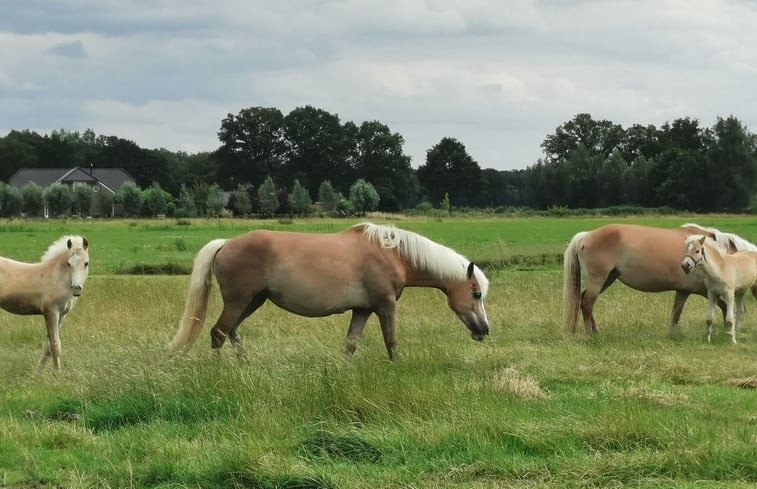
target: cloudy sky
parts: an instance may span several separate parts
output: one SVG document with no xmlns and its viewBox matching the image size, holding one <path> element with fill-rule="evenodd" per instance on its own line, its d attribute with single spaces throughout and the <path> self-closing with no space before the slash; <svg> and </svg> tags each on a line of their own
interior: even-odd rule
<svg viewBox="0 0 757 489">
<path fill-rule="evenodd" d="M 30 129 L 42 133 L 61 128 L 129 138 L 143 147 L 192 152 L 216 149 L 221 119 L 250 106 L 277 107 L 285 114 L 297 106 L 311 105 L 339 115 L 341 122 L 378 120 L 404 136 L 414 167 L 424 163 L 426 151 L 446 136 L 459 139 L 482 168 L 511 169 L 528 167 L 542 156 L 540 144 L 556 127 L 582 112 L 626 126 L 636 123 L 658 125 L 687 115 L 711 127 L 719 116 L 736 115 L 751 131 L 757 131 L 757 3 L 753 0 L 634 0 L 622 1 L 522 0 L 3 0 L 0 18 L 0 137 L 12 129 Z"/>
</svg>

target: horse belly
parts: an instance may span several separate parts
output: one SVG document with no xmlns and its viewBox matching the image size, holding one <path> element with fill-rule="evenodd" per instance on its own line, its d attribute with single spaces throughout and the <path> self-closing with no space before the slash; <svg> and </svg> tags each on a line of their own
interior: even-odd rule
<svg viewBox="0 0 757 489">
<path fill-rule="evenodd" d="M 670 266 L 661 265 L 657 267 L 647 267 L 643 266 L 625 267 L 618 270 L 619 274 L 618 279 L 626 285 L 637 290 L 645 292 L 661 292 L 673 290 L 683 290 L 695 293 L 705 293 L 706 290 L 703 278 L 697 274 L 685 274 L 680 268 L 680 264 L 668 265 Z"/>
<path fill-rule="evenodd" d="M 41 310 L 38 304 L 32 301 L 27 298 L 16 295 L 9 295 L 0 299 L 0 307 L 5 310 L 11 313 L 21 315 L 28 315 L 41 314 Z"/>
<path fill-rule="evenodd" d="M 272 286 L 268 291 L 268 299 L 281 308 L 298 315 L 310 317 L 321 317 L 341 313 L 354 308 L 369 308 L 368 295 L 361 283 L 346 284 L 340 287 L 336 287 L 327 283 L 309 284 L 300 282 L 297 286 L 291 282 L 287 288 L 281 289 Z"/>
</svg>

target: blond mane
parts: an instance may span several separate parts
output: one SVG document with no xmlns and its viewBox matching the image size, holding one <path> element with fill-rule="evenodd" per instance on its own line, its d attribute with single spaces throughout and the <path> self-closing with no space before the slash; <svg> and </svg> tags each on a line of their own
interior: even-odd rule
<svg viewBox="0 0 757 489">
<path fill-rule="evenodd" d="M 83 248 L 83 237 L 75 235 L 71 235 L 69 236 L 63 236 L 51 244 L 42 256 L 40 261 L 43 262 L 56 258 L 68 250 L 68 240 L 72 240 L 72 249 L 79 248 Z"/>
<path fill-rule="evenodd" d="M 683 227 L 692 227 L 701 229 L 714 235 L 715 237 L 715 243 L 718 248 L 724 250 L 728 249 L 727 243 L 730 242 L 736 250 L 740 251 L 743 250 L 757 251 L 757 246 L 749 241 L 735 234 L 723 232 L 715 228 L 701 226 L 694 223 L 687 223 L 680 226 Z"/>
<path fill-rule="evenodd" d="M 397 249 L 401 257 L 408 261 L 413 267 L 431 274 L 441 279 L 462 280 L 467 279 L 467 270 L 470 260 L 451 249 L 416 233 L 391 226 L 373 224 L 368 222 L 364 222 L 353 226 L 357 228 L 362 227 L 362 231 L 369 239 L 374 241 L 384 248 Z M 478 266 L 474 266 L 474 272 L 484 298 L 488 291 L 488 280 Z"/>
</svg>

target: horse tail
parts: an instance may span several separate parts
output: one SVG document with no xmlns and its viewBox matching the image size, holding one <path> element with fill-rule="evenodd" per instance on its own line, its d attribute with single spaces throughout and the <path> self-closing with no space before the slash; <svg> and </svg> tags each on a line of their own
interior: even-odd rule
<svg viewBox="0 0 757 489">
<path fill-rule="evenodd" d="M 173 339 L 167 347 L 172 350 L 178 350 L 189 351 L 199 335 L 200 330 L 207 313 L 210 292 L 212 287 L 212 273 L 215 256 L 226 243 L 226 239 L 217 239 L 209 242 L 200 250 L 195 258 L 184 312 L 177 331 Z"/>
<path fill-rule="evenodd" d="M 581 270 L 578 249 L 579 243 L 589 232 L 583 231 L 573 236 L 564 253 L 563 270 L 563 320 L 569 330 L 575 334 L 580 300 L 581 278 Z"/>
</svg>

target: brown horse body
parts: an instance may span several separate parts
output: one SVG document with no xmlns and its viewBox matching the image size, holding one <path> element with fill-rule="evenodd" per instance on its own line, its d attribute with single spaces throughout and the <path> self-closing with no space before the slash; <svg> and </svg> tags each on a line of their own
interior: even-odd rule
<svg viewBox="0 0 757 489">
<path fill-rule="evenodd" d="M 22 315 L 42 315 L 45 319 L 47 335 L 39 365 L 41 368 L 51 356 L 56 369 L 60 369 L 61 346 L 59 333 L 63 320 L 73 307 L 81 293 L 88 274 L 89 255 L 87 239 L 79 236 L 67 236 L 61 238 L 51 245 L 42 258 L 40 263 L 31 264 L 0 257 L 0 307 L 9 312 Z"/>
<path fill-rule="evenodd" d="M 396 303 L 405 287 L 419 286 L 440 288 L 447 296 L 449 306 L 467 326 L 475 339 L 482 339 L 488 332 L 488 322 L 483 304 L 489 283 L 478 267 L 452 250 L 419 235 L 392 227 L 363 223 L 336 234 L 311 234 L 258 230 L 227 240 L 213 240 L 202 248 L 196 257 L 184 315 L 171 346 L 175 349 L 189 350 L 196 339 L 205 316 L 212 277 L 216 277 L 223 301 L 223 311 L 211 331 L 212 347 L 221 347 L 228 336 L 233 343 L 238 343 L 237 329 L 240 323 L 267 300 L 288 311 L 302 316 L 319 317 L 352 310 L 352 317 L 347 336 L 347 352 L 353 353 L 370 313 L 378 316 L 388 354 L 394 359 L 396 344 L 395 317 Z"/>
<path fill-rule="evenodd" d="M 710 342 L 716 303 L 720 300 L 724 301 L 726 306 L 725 317 L 725 326 L 729 331 L 733 344 L 737 343 L 736 337 L 737 327 L 745 315 L 746 309 L 744 302 L 744 297 L 747 291 L 751 291 L 752 295 L 757 299 L 757 252 L 748 250 L 738 251 L 731 254 L 723 253 L 716 244 L 709 237 L 702 235 L 691 235 L 686 240 L 686 254 L 681 263 L 682 270 L 689 275 L 698 275 L 690 273 L 695 269 L 700 270 L 703 276 L 706 287 L 709 304 L 709 310 L 706 322 L 708 340 Z"/>
<path fill-rule="evenodd" d="M 670 320 L 670 333 L 676 333 L 684 304 L 690 294 L 707 295 L 707 290 L 703 278 L 698 274 L 687 275 L 681 267 L 686 237 L 695 234 L 708 235 L 726 251 L 731 252 L 740 249 L 757 249 L 754 245 L 735 235 L 691 224 L 671 229 L 625 224 L 610 224 L 589 232 L 580 232 L 573 237 L 565 252 L 564 261 L 564 284 L 563 289 L 564 319 L 568 328 L 575 332 L 578 312 L 580 308 L 587 333 L 597 332 L 597 325 L 593 315 L 594 304 L 600 294 L 617 280 L 632 288 L 644 292 L 659 292 L 672 290 L 676 292 Z M 581 275 L 585 277 L 585 289 L 581 292 Z"/>
</svg>

